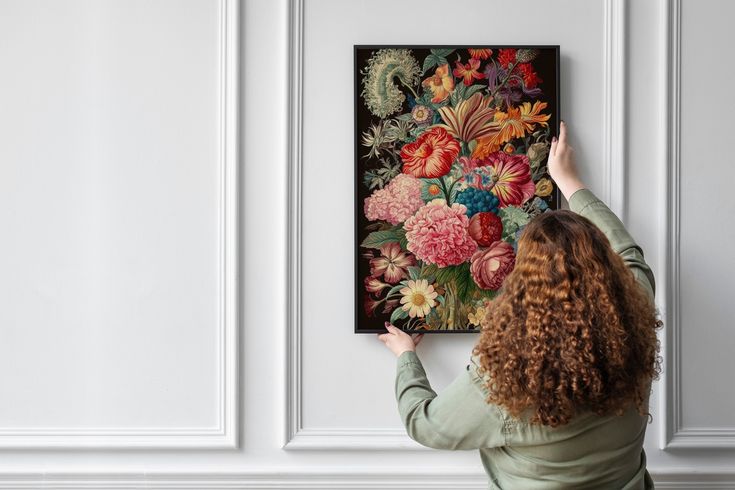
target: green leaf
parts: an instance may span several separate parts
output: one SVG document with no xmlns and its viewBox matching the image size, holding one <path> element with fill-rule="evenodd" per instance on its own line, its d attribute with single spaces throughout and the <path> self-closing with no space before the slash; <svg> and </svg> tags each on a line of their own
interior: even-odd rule
<svg viewBox="0 0 735 490">
<path fill-rule="evenodd" d="M 472 95 L 486 88 L 486 85 L 472 85 L 468 87 L 467 87 L 464 93 L 464 97 L 465 99 L 469 99 Z"/>
<path fill-rule="evenodd" d="M 376 231 L 370 233 L 361 244 L 361 247 L 378 249 L 385 244 L 392 242 L 400 242 L 401 237 L 394 228 L 390 230 Z"/>
<path fill-rule="evenodd" d="M 390 319 L 390 323 L 393 323 L 398 320 L 407 318 L 408 316 L 408 312 L 404 311 L 401 306 L 398 306 L 392 313 Z"/>
<path fill-rule="evenodd" d="M 442 49 L 432 49 L 430 50 L 432 54 L 436 55 L 438 57 L 445 58 L 454 51 L 454 49 L 446 48 Z"/>
<path fill-rule="evenodd" d="M 456 106 L 465 98 L 464 93 L 465 95 L 465 84 L 461 83 L 456 85 L 450 96 L 450 102 L 452 106 Z"/>
<path fill-rule="evenodd" d="M 402 114 L 398 116 L 396 116 L 396 119 L 401 121 L 405 121 L 409 122 L 413 120 L 413 117 L 411 113 L 405 113 L 407 114 Z"/>
<path fill-rule="evenodd" d="M 418 280 L 421 276 L 421 267 L 415 266 L 408 266 L 408 274 L 410 279 L 414 280 Z"/>
<path fill-rule="evenodd" d="M 424 61 L 423 68 L 423 72 L 427 71 L 433 67 L 439 64 L 440 59 L 441 58 L 432 53 L 428 55 Z"/>
<path fill-rule="evenodd" d="M 530 220 L 529 214 L 515 206 L 507 206 L 499 210 L 499 214 L 503 227 L 503 239 L 514 238 L 515 233 L 522 227 L 526 225 Z"/>
<path fill-rule="evenodd" d="M 396 293 L 406 286 L 405 281 L 402 281 L 402 282 L 392 287 L 388 292 L 386 296 L 386 297 L 390 297 L 392 295 Z"/>
</svg>

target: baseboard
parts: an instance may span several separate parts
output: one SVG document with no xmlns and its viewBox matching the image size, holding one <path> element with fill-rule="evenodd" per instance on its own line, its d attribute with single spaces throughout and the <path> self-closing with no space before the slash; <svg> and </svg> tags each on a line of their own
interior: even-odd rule
<svg viewBox="0 0 735 490">
<path fill-rule="evenodd" d="M 422 489 L 451 490 L 487 490 L 487 480 L 483 474 L 450 472 L 426 474 L 381 474 L 365 472 L 301 472 L 273 471 L 266 473 L 206 473 L 94 474 L 88 473 L 70 474 L 0 474 L 0 489 L 58 489 L 103 490 L 161 489 L 172 490 L 208 490 L 231 489 L 266 490 L 282 489 L 327 490 L 414 490 Z M 657 489 L 699 490 L 712 489 L 735 489 L 735 474 L 653 474 Z"/>
</svg>

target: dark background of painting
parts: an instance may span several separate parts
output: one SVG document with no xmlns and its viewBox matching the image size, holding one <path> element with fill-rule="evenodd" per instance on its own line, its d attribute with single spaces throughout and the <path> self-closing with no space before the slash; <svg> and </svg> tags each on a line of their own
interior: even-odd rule
<svg viewBox="0 0 735 490">
<path fill-rule="evenodd" d="M 462 63 L 467 63 L 469 56 L 467 48 L 489 48 L 494 50 L 493 58 L 497 58 L 497 49 L 514 48 L 537 49 L 541 52 L 531 64 L 543 81 L 539 86 L 543 91 L 543 95 L 539 100 L 549 103 L 543 112 L 551 114 L 549 124 L 552 136 L 558 135 L 559 119 L 559 46 L 507 45 L 437 45 L 425 46 L 403 45 L 354 45 L 354 85 L 355 119 L 354 141 L 355 155 L 355 173 L 354 177 L 355 191 L 355 296 L 355 333 L 385 333 L 384 322 L 390 320 L 390 313 L 382 314 L 383 303 L 376 309 L 374 316 L 368 317 L 364 308 L 365 289 L 364 280 L 370 273 L 369 260 L 361 256 L 367 249 L 359 246 L 369 232 L 364 229 L 370 223 L 363 213 L 364 199 L 372 193 L 363 183 L 363 175 L 365 170 L 381 166 L 376 159 L 362 158 L 370 150 L 360 144 L 361 135 L 370 127 L 371 123 L 377 123 L 380 119 L 370 113 L 361 96 L 363 76 L 361 72 L 365 67 L 368 59 L 378 50 L 391 48 L 410 49 L 421 66 L 430 49 L 451 48 L 459 50 Z M 554 191 L 547 202 L 552 209 L 558 209 L 560 205 L 560 192 L 554 183 Z M 479 330 L 411 330 L 412 332 L 431 333 L 471 333 Z M 453 52 L 447 58 L 450 65 L 450 70 L 454 70 L 454 62 L 457 58 L 457 53 Z M 405 100 L 401 111 L 387 117 L 387 119 L 408 111 L 408 100 Z M 435 66 L 422 76 L 422 80 L 433 74 Z M 401 329 L 405 320 L 398 320 L 394 324 Z M 403 89 L 404 96 L 411 93 Z M 480 83 L 485 80 L 478 80 L 474 83 Z"/>
</svg>

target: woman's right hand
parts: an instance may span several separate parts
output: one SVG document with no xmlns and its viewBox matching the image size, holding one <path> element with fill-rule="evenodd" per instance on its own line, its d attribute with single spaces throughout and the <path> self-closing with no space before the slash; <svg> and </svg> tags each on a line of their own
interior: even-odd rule
<svg viewBox="0 0 735 490">
<path fill-rule="evenodd" d="M 575 191 L 585 187 L 579 176 L 575 162 L 574 151 L 572 147 L 568 145 L 567 127 L 563 120 L 560 124 L 559 138 L 553 138 L 552 141 L 547 165 L 550 177 L 556 182 L 559 189 L 568 201 Z"/>
</svg>

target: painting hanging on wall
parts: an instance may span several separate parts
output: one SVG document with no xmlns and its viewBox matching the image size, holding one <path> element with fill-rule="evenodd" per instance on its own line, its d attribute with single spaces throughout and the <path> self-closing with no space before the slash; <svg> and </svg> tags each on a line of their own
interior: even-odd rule
<svg viewBox="0 0 735 490">
<path fill-rule="evenodd" d="M 355 48 L 355 333 L 383 332 L 385 320 L 404 330 L 419 332 L 477 332 L 488 302 L 501 290 L 505 277 L 514 269 L 518 235 L 535 215 L 560 207 L 560 193 L 548 174 L 546 163 L 552 137 L 556 135 L 559 121 L 559 46 L 364 46 Z"/>
</svg>

